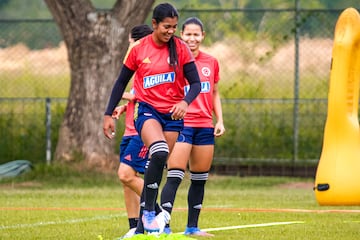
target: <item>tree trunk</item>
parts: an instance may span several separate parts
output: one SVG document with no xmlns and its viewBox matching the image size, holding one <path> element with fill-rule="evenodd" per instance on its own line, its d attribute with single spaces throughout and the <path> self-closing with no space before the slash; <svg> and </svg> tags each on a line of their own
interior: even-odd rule
<svg viewBox="0 0 360 240">
<path fill-rule="evenodd" d="M 45 0 L 47 5 L 59 27 L 68 50 L 68 56 L 71 72 L 71 87 L 66 110 L 59 134 L 59 138 L 55 153 L 55 160 L 71 161 L 80 157 L 86 160 L 92 165 L 107 165 L 117 163 L 117 159 L 114 144 L 119 144 L 105 138 L 102 131 L 102 121 L 107 102 L 119 71 L 128 46 L 128 35 L 131 28 L 136 25 L 143 23 L 151 8 L 154 0 L 117 0 L 113 8 L 109 11 L 99 11 L 94 8 L 89 0 Z"/>
</svg>

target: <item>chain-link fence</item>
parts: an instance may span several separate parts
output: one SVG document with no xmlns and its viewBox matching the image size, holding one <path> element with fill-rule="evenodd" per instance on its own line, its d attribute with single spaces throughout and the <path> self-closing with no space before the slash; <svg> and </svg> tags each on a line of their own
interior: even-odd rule
<svg viewBox="0 0 360 240">
<path fill-rule="evenodd" d="M 332 47 L 333 32 L 340 10 L 308 10 L 286 9 L 282 10 L 266 9 L 247 10 L 243 9 L 227 10 L 181 10 L 179 25 L 189 16 L 198 16 L 205 25 L 206 37 L 203 50 L 218 58 L 221 70 L 221 80 L 219 84 L 221 92 L 225 124 L 227 131 L 225 135 L 217 140 L 216 146 L 215 163 L 236 164 L 255 164 L 267 162 L 292 166 L 299 165 L 316 164 L 320 156 L 323 132 L 327 108 L 327 96 Z M 69 90 L 70 80 L 67 52 L 55 23 L 51 20 L 0 20 L 0 136 L 1 142 L 0 163 L 16 159 L 26 159 L 37 162 L 45 161 L 47 147 L 53 151 L 56 145 L 58 131 L 64 111 Z M 51 115 L 51 124 L 45 125 Z M 50 145 L 47 137 L 52 141 Z"/>
</svg>

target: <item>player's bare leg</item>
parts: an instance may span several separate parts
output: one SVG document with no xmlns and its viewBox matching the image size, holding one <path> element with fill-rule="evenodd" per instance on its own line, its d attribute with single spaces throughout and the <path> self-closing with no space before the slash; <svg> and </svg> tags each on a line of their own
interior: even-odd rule
<svg viewBox="0 0 360 240">
<path fill-rule="evenodd" d="M 133 168 L 126 164 L 120 163 L 118 171 L 118 176 L 121 182 L 122 182 L 124 195 L 125 205 L 127 213 L 129 224 L 129 231 L 121 238 L 130 238 L 135 234 L 135 230 L 139 220 L 140 202 L 140 196 L 143 186 L 143 180 Z"/>
<path fill-rule="evenodd" d="M 138 174 L 133 168 L 126 164 L 122 163 L 121 162 L 118 171 L 118 175 L 120 180 L 123 184 L 127 186 L 131 189 L 139 196 L 141 196 L 142 191 L 143 187 L 143 182 L 144 184 L 143 178 L 138 175 Z"/>
</svg>

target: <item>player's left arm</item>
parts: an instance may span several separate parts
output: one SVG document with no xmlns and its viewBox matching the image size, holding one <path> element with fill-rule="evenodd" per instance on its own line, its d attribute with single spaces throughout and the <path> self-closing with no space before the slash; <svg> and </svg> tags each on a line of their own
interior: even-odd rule
<svg viewBox="0 0 360 240">
<path fill-rule="evenodd" d="M 184 74 L 190 86 L 188 93 L 186 95 L 183 100 L 173 106 L 170 111 L 172 113 L 171 118 L 175 120 L 183 119 L 186 113 L 187 109 L 189 105 L 199 94 L 201 90 L 201 86 L 200 79 L 196 66 L 194 62 L 190 62 L 186 64 L 185 64 L 183 68 Z"/>
<path fill-rule="evenodd" d="M 214 84 L 213 95 L 213 103 L 214 111 L 213 109 L 216 119 L 216 123 L 214 129 L 214 135 L 217 137 L 219 137 L 223 135 L 225 131 L 225 128 L 223 122 L 223 118 L 221 102 L 220 95 L 217 82 Z"/>
</svg>

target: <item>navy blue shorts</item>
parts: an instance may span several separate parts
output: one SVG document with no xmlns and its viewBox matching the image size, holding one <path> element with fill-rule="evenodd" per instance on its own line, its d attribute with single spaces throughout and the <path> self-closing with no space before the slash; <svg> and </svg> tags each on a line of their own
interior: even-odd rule
<svg viewBox="0 0 360 240">
<path fill-rule="evenodd" d="M 138 135 L 133 135 L 135 136 L 124 136 L 122 139 L 120 146 L 120 162 L 124 163 L 128 165 L 133 168 L 136 172 L 138 172 L 142 174 L 145 172 L 145 167 L 148 160 L 148 150 Z"/>
<path fill-rule="evenodd" d="M 188 127 L 184 127 L 184 128 L 180 133 L 177 142 L 183 142 L 188 143 L 194 145 L 214 145 L 215 143 L 214 128 L 204 128 Z"/>
<path fill-rule="evenodd" d="M 171 117 L 171 113 L 165 113 L 167 114 L 160 113 L 157 111 L 150 105 L 146 103 L 142 102 L 138 102 L 135 107 L 134 118 L 135 123 L 135 127 L 139 134 L 141 134 L 141 130 L 143 126 L 145 121 L 149 119 L 154 119 L 158 121 L 161 125 L 163 129 L 163 131 L 170 131 L 179 132 L 183 129 L 184 121 L 182 120 L 172 120 Z"/>
</svg>

